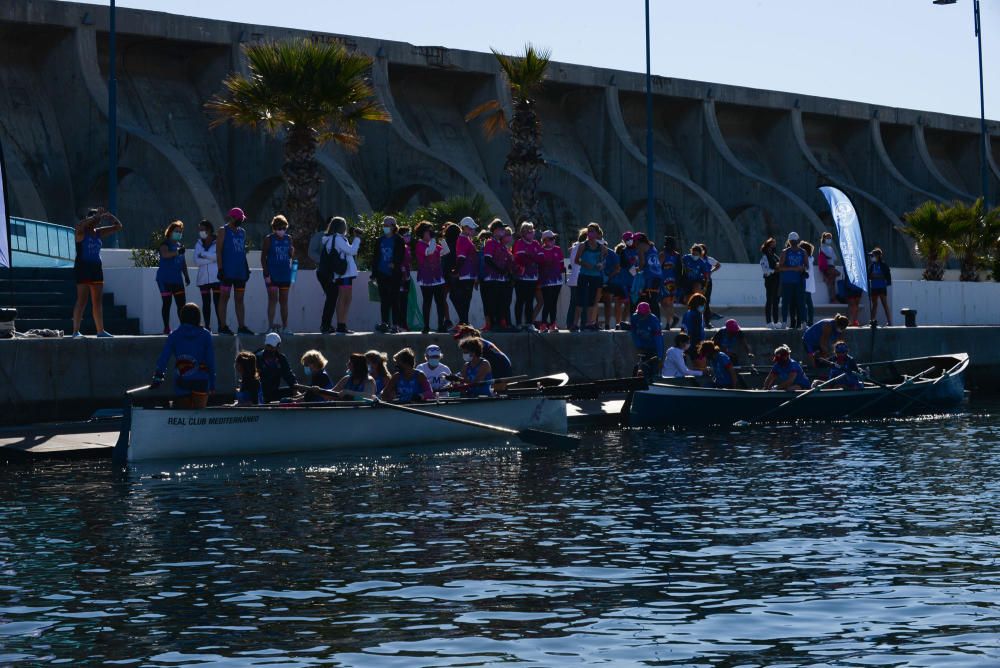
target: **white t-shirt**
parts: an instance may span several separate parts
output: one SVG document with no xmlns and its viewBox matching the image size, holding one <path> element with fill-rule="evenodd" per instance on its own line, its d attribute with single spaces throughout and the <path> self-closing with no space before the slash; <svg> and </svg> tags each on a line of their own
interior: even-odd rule
<svg viewBox="0 0 1000 668">
<path fill-rule="evenodd" d="M 433 369 L 425 362 L 416 367 L 416 370 L 424 374 L 435 393 L 438 394 L 449 386 L 450 382 L 444 376 L 453 374 L 448 366 L 440 362 L 438 366 Z"/>
<path fill-rule="evenodd" d="M 670 347 L 666 353 L 661 376 L 668 378 L 672 378 L 688 376 L 702 376 L 703 372 L 699 370 L 689 369 L 686 365 L 684 358 L 684 352 L 680 348 L 674 347 Z"/>
<path fill-rule="evenodd" d="M 578 283 L 578 277 L 580 272 L 581 266 L 572 260 L 576 257 L 576 252 L 581 242 L 574 242 L 571 246 L 569 251 L 568 258 L 570 262 L 567 281 L 567 285 L 571 287 L 576 287 Z"/>
<path fill-rule="evenodd" d="M 807 258 L 807 269 L 808 275 L 805 281 L 805 288 L 808 293 L 817 293 L 816 282 L 816 271 L 813 258 L 811 256 Z"/>
</svg>

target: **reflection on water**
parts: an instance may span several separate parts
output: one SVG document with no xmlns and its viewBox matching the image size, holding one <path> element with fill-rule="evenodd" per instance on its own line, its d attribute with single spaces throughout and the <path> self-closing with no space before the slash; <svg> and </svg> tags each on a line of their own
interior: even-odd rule
<svg viewBox="0 0 1000 668">
<path fill-rule="evenodd" d="M 1000 503 L 1000 422 L 983 413 L 853 427 L 835 425 L 673 433 L 650 432 L 590 434 L 577 452 L 552 454 L 506 448 L 316 456 L 141 469 L 119 478 L 105 464 L 58 464 L 0 471 L 0 664 L 66 661 L 79 665 L 470 666 L 503 662 L 539 666 L 580 665 L 999 665 L 1000 542 L 993 525 Z"/>
</svg>

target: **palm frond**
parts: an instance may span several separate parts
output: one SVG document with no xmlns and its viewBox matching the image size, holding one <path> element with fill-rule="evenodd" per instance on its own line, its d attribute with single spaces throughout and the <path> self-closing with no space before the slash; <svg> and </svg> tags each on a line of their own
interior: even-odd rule
<svg viewBox="0 0 1000 668">
<path fill-rule="evenodd" d="M 507 122 L 506 115 L 501 104 L 498 100 L 491 100 L 478 106 L 466 114 L 465 120 L 469 122 L 479 117 L 483 117 L 483 125 L 484 133 L 487 138 L 491 138 L 507 128 Z"/>
<path fill-rule="evenodd" d="M 551 59 L 551 49 L 539 49 L 528 42 L 524 47 L 523 54 L 513 55 L 505 54 L 494 48 L 491 49 L 514 95 L 521 97 L 532 97 L 545 80 L 547 69 Z"/>
</svg>

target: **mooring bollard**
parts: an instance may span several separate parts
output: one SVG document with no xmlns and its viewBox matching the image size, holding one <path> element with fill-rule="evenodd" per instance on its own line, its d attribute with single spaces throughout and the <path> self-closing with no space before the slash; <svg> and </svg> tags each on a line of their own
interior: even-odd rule
<svg viewBox="0 0 1000 668">
<path fill-rule="evenodd" d="M 917 327 L 916 320 L 917 310 L 909 308 L 904 308 L 899 311 L 904 318 L 906 327 Z"/>
</svg>

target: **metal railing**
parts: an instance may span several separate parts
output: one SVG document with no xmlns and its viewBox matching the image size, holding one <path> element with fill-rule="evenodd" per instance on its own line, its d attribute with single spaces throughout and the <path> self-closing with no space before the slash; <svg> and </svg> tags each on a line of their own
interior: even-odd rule
<svg viewBox="0 0 1000 668">
<path fill-rule="evenodd" d="M 52 258 L 70 261 L 75 260 L 75 228 L 68 227 L 45 222 L 15 217 L 10 217 L 11 231 L 11 250 Z"/>
</svg>

